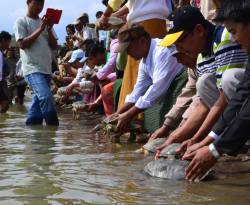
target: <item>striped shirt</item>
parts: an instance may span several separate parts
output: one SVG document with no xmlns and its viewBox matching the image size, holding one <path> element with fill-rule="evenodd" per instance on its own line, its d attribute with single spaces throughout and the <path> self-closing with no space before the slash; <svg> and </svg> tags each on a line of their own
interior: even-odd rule
<svg viewBox="0 0 250 205">
<path fill-rule="evenodd" d="M 225 71 L 229 69 L 236 68 L 240 68 L 245 69 L 248 61 L 248 56 L 246 52 L 242 49 L 240 45 L 233 41 L 231 34 L 227 30 L 227 29 L 221 26 L 215 26 L 209 23 L 208 34 L 209 32 L 208 41 L 208 51 L 203 53 L 199 54 L 197 60 L 197 70 L 199 77 L 206 73 L 213 73 L 216 75 L 218 88 L 221 89 L 221 82 L 222 76 Z"/>
</svg>

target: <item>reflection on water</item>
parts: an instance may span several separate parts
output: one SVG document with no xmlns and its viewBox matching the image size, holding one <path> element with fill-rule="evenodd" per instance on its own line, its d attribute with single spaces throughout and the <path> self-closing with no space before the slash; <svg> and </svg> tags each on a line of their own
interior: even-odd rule
<svg viewBox="0 0 250 205">
<path fill-rule="evenodd" d="M 24 126 L 26 107 L 13 106 L 7 115 L 0 115 L 0 164 L 0 204 L 13 205 L 26 204 L 24 205 L 65 204 L 146 204 L 192 205 L 196 204 L 231 205 L 245 205 L 250 203 L 250 163 L 225 163 L 219 165 L 218 179 L 206 183 L 192 184 L 185 182 L 168 181 L 149 177 L 143 173 L 144 165 L 150 161 L 153 157 L 145 157 L 133 152 L 141 146 L 137 144 L 115 144 L 107 143 L 105 139 L 93 135 L 90 131 L 98 120 L 98 116 L 84 116 L 81 121 L 72 121 L 70 113 L 60 113 L 61 124 L 59 128 L 37 126 L 29 127 Z"/>
</svg>

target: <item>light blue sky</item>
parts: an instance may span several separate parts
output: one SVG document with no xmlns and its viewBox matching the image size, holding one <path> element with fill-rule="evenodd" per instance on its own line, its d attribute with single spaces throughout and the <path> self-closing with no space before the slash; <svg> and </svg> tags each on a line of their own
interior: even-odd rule
<svg viewBox="0 0 250 205">
<path fill-rule="evenodd" d="M 62 9 L 63 13 L 61 21 L 59 25 L 55 25 L 55 29 L 57 34 L 59 38 L 59 42 L 62 43 L 66 34 L 65 29 L 66 25 L 73 22 L 80 14 L 84 12 L 88 13 L 92 22 L 95 20 L 95 13 L 99 10 L 103 10 L 105 9 L 100 0 L 45 0 L 45 6 L 43 12 L 45 12 L 47 7 Z M 5 1 L 1 0 L 0 13 L 0 30 L 5 30 L 13 34 L 13 26 L 15 19 L 26 14 L 26 0 L 9 0 Z"/>
</svg>

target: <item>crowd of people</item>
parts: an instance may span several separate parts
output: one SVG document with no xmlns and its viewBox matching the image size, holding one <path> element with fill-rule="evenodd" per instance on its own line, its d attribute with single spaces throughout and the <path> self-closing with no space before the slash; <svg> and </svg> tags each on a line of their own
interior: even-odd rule
<svg viewBox="0 0 250 205">
<path fill-rule="evenodd" d="M 172 107 L 167 113 L 159 113 L 166 116 L 161 127 L 150 133 L 149 140 L 165 137 L 168 139 L 158 148 L 155 158 L 157 159 L 163 149 L 173 143 L 182 143 L 181 147 L 176 151 L 182 155 L 182 159 L 191 160 L 186 172 L 187 179 L 192 181 L 203 176 L 217 161 L 222 154 L 237 155 L 248 139 L 249 121 L 249 95 L 250 89 L 249 68 L 250 39 L 248 35 L 250 28 L 250 0 L 156 0 L 102 0 L 107 10 L 96 12 L 96 23 L 90 23 L 88 14 L 84 13 L 71 24 L 67 25 L 66 30 L 67 34 L 64 45 L 58 48 L 57 37 L 50 19 L 46 15 L 42 18 L 38 17 L 44 6 L 44 0 L 27 0 L 27 15 L 18 19 L 14 25 L 15 39 L 20 50 L 20 58 L 16 49 L 10 46 L 12 36 L 4 31 L 0 33 L 0 90 L 1 112 L 7 112 L 10 103 L 14 102 L 22 104 L 26 85 L 32 90 L 33 96 L 27 119 L 26 125 L 42 124 L 44 119 L 46 124 L 58 126 L 59 122 L 54 99 L 57 105 L 63 107 L 79 101 L 86 105 L 86 112 L 98 112 L 103 111 L 107 118 L 117 117 L 117 129 L 121 132 L 125 131 L 133 120 L 143 122 L 143 112 L 166 100 L 165 95 L 172 89 L 171 85 L 178 80 L 180 75 L 187 74 L 185 84 Z"/>
</svg>

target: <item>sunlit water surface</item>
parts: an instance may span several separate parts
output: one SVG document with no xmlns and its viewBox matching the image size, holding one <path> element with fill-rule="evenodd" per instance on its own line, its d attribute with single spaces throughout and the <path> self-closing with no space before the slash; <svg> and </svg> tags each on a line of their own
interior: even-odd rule
<svg viewBox="0 0 250 205">
<path fill-rule="evenodd" d="M 144 204 L 189 205 L 205 205 L 209 204 L 216 205 L 250 205 L 250 162 L 223 163 L 219 165 L 220 170 L 218 179 L 209 182 L 197 183 L 179 182 L 157 179 L 146 175 L 143 171 L 144 166 L 151 160 L 152 156 L 146 157 L 134 151 L 142 146 L 138 144 L 110 144 L 106 139 L 98 137 L 91 133 L 91 130 L 101 117 L 84 115 L 80 121 L 73 121 L 71 112 L 59 111 L 60 125 L 58 129 L 43 126 L 31 127 L 24 126 L 28 104 L 23 107 L 13 105 L 7 115 L 0 115 L 0 204 L 13 205 L 26 204 L 24 205 L 66 204 Z"/>
</svg>

